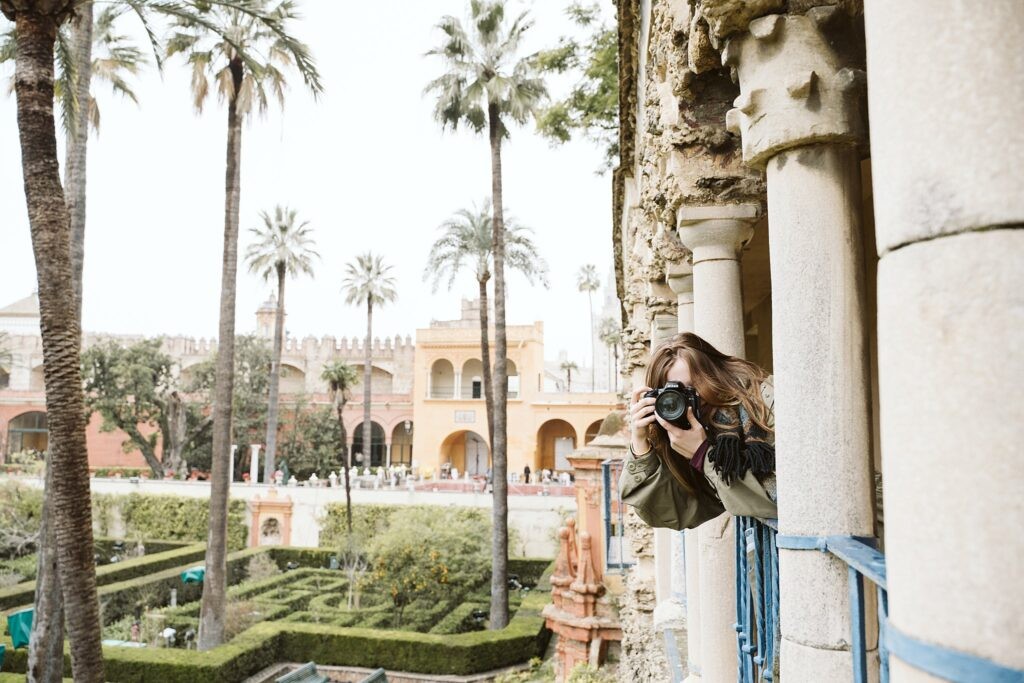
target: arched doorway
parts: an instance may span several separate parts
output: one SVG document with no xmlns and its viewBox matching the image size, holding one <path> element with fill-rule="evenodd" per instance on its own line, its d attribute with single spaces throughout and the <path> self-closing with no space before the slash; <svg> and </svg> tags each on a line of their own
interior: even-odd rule
<svg viewBox="0 0 1024 683">
<path fill-rule="evenodd" d="M 371 422 L 371 440 L 369 458 L 363 445 L 363 423 L 356 427 L 353 433 L 353 442 L 351 450 L 353 466 L 360 467 L 376 467 L 384 465 L 386 453 L 385 434 L 383 427 L 375 422 Z"/>
<path fill-rule="evenodd" d="M 571 467 L 568 460 L 568 455 L 576 448 L 576 432 L 570 423 L 560 419 L 552 419 L 544 423 L 538 431 L 537 440 L 537 470 L 546 469 L 553 471 L 569 471 Z"/>
<path fill-rule="evenodd" d="M 516 365 L 511 359 L 507 359 L 506 364 L 506 372 L 508 381 L 507 398 L 511 399 L 515 399 L 519 398 L 520 392 L 520 379 Z"/>
<path fill-rule="evenodd" d="M 429 389 L 428 394 L 429 398 L 436 398 L 447 399 L 454 398 L 455 393 L 454 370 L 452 363 L 446 359 L 438 359 L 431 365 Z"/>
<path fill-rule="evenodd" d="M 585 434 L 584 445 L 589 444 L 595 438 L 598 436 L 603 420 L 598 420 L 589 425 Z"/>
<path fill-rule="evenodd" d="M 8 456 L 30 450 L 40 453 L 46 452 L 48 446 L 48 438 L 47 417 L 45 412 L 34 411 L 21 414 L 11 420 L 8 426 Z"/>
<path fill-rule="evenodd" d="M 440 463 L 447 463 L 458 470 L 460 477 L 467 472 L 472 476 L 485 476 L 490 467 L 490 450 L 484 438 L 475 432 L 467 430 L 451 433 L 442 443 Z"/>
<path fill-rule="evenodd" d="M 394 427 L 391 440 L 391 465 L 397 465 L 401 464 L 407 466 L 412 466 L 413 422 L 410 420 L 405 420 Z"/>
</svg>

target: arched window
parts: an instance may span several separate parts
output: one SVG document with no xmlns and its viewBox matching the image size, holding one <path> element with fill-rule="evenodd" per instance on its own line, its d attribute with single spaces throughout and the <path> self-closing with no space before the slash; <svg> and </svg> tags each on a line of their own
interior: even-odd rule
<svg viewBox="0 0 1024 683">
<path fill-rule="evenodd" d="M 446 359 L 438 359 L 432 364 L 430 373 L 428 397 L 447 399 L 454 398 L 455 394 L 455 380 L 454 369 L 452 363 Z"/>
<path fill-rule="evenodd" d="M 11 420 L 8 427 L 8 453 L 12 454 L 27 451 L 45 452 L 48 447 L 48 440 L 47 417 L 45 412 L 28 412 L 20 415 Z"/>
</svg>

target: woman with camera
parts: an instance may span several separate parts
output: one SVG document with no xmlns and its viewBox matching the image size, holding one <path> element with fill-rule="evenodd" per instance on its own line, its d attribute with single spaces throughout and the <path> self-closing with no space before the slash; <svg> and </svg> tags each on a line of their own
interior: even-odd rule
<svg viewBox="0 0 1024 683">
<path fill-rule="evenodd" d="M 619 481 L 621 496 L 649 526 L 676 529 L 693 528 L 725 512 L 764 519 L 777 517 L 775 473 L 773 398 L 771 377 L 755 364 L 720 352 L 696 334 L 682 332 L 655 349 L 647 367 L 646 386 L 635 389 L 631 398 L 631 453 Z"/>
</svg>

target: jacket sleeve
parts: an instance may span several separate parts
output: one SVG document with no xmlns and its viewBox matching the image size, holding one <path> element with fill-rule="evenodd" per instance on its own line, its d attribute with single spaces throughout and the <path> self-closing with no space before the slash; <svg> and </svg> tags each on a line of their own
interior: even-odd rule
<svg viewBox="0 0 1024 683">
<path fill-rule="evenodd" d="M 653 451 L 638 457 L 631 456 L 627 458 L 619 479 L 619 490 L 622 501 L 633 506 L 638 516 L 649 526 L 679 530 L 695 527 L 725 511 L 718 501 L 703 501 L 687 492 L 675 479 Z"/>
</svg>

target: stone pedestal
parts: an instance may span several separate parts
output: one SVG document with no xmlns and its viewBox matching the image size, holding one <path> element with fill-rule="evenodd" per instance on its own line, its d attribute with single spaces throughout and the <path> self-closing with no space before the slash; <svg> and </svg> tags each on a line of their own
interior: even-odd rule
<svg viewBox="0 0 1024 683">
<path fill-rule="evenodd" d="M 680 239 L 693 253 L 694 331 L 724 353 L 743 358 L 745 344 L 739 259 L 740 249 L 750 238 L 759 215 L 759 207 L 751 204 L 716 206 L 683 206 L 678 213 L 678 231 Z M 703 681 L 715 682 L 735 679 L 737 664 L 735 625 L 736 619 L 735 584 L 735 541 L 731 514 L 726 513 L 698 528 L 698 547 L 700 607 L 700 666 Z"/>
<path fill-rule="evenodd" d="M 290 545 L 293 501 L 287 496 L 280 496 L 276 488 L 272 488 L 263 496 L 257 495 L 248 502 L 251 522 L 250 528 L 249 547 L 254 547 L 264 545 Z"/>
<path fill-rule="evenodd" d="M 865 324 L 865 271 L 862 246 L 861 193 L 858 144 L 863 141 L 862 95 L 864 75 L 855 62 L 855 35 L 839 7 L 819 7 L 799 16 L 768 15 L 751 21 L 748 32 L 729 41 L 723 60 L 738 71 L 741 92 L 727 118 L 732 131 L 742 134 L 744 160 L 767 171 L 771 257 L 776 439 L 778 485 L 780 534 L 873 536 L 869 379 Z M 849 581 L 845 564 L 828 554 L 783 549 L 780 553 L 781 677 L 788 680 L 851 680 Z"/>
<path fill-rule="evenodd" d="M 880 258 L 878 278 L 878 342 L 890 624 L 909 637 L 1024 670 L 1023 583 L 1014 577 L 1024 550 L 1020 522 L 1024 517 L 1024 472 L 1017 445 L 1024 441 L 1024 383 L 1024 267 L 1024 183 L 1019 167 L 1024 156 L 1024 69 L 1024 11 L 1019 2 L 1001 1 L 975 5 L 942 0 L 903 0 L 897 3 L 867 0 L 865 8 L 877 245 Z M 890 654 L 891 681 L 937 681 Z"/>
</svg>

